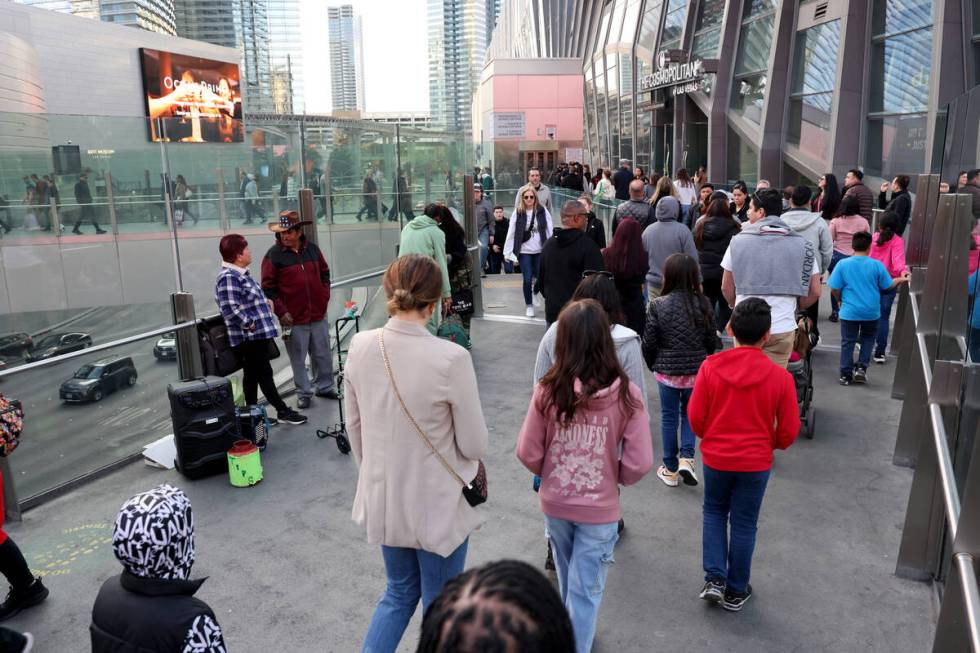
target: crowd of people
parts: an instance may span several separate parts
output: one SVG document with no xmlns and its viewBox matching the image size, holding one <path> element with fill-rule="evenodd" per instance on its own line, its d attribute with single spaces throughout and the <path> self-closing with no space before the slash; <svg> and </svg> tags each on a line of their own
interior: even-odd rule
<svg viewBox="0 0 980 653">
<path fill-rule="evenodd" d="M 653 188 L 625 162 L 613 176 L 604 171 L 593 193 L 603 195 L 605 179 L 624 200 L 616 209 L 610 242 L 592 210 L 592 191 L 556 207 L 538 169 L 531 170 L 510 211 L 485 199 L 482 182 L 474 186 L 481 273 L 520 268 L 528 318 L 543 303 L 547 328 L 537 347 L 526 415 L 515 440 L 516 463 L 528 469 L 548 541 L 545 568 L 556 573 L 557 592 L 539 571 L 517 561 L 500 561 L 464 573 L 471 536 L 483 520 L 478 506 L 489 499 L 485 464 L 489 432 L 468 347 L 474 273 L 462 227 L 444 202 L 429 203 L 402 228 L 398 257 L 382 276 L 389 318 L 382 327 L 355 334 L 348 350 L 342 393 L 353 456 L 359 468 L 351 516 L 381 551 L 387 582 L 365 635 L 362 651 L 395 652 L 420 601 L 424 615 L 418 651 L 481 650 L 475 641 L 502 651 L 590 651 L 616 542 L 626 526 L 619 493 L 652 472 L 668 488 L 703 486 L 702 585 L 690 593 L 731 612 L 741 611 L 753 594 L 751 575 L 758 520 L 776 449 L 791 447 L 800 429 L 799 397 L 789 366 L 802 355 L 798 331 L 816 329 L 823 276 L 834 300 L 828 320 L 841 324 L 840 384 L 866 384 L 871 361 L 885 365 L 889 318 L 898 286 L 909 281 L 902 238 L 911 210 L 907 177 L 899 176 L 879 190 L 874 234 L 869 219 L 875 200 L 858 170 L 849 171 L 842 190 L 833 174 L 822 175 L 817 191 L 801 184 L 779 191 L 762 180 L 752 192 L 740 181 L 729 194 L 715 189 L 702 172 L 657 178 Z M 276 412 L 273 421 L 303 425 L 314 397 L 336 400 L 327 316 L 331 272 L 321 251 L 302 234 L 309 222 L 288 209 L 267 226 L 274 239 L 261 260 L 259 281 L 252 278 L 249 242 L 237 233 L 222 237 L 215 298 L 242 366 L 245 401 L 255 405 L 259 387 Z M 112 546 L 124 572 L 105 581 L 96 601 L 91 624 L 92 650 L 226 651 L 215 613 L 193 595 L 203 582 L 189 579 L 195 551 L 190 501 L 179 489 L 164 485 L 127 500 L 116 519 Z M 47 590 L 0 527 L 0 569 L 13 588 L 0 609 L 0 620 L 45 600 Z M 271 376 L 270 345 L 283 335 L 297 390 L 296 409 L 284 403 Z M 646 371 L 658 385 L 659 416 L 650 416 Z M 660 421 L 660 462 L 655 464 L 651 426 Z M 980 311 L 973 311 L 971 326 L 980 331 Z M 587 178 L 574 166 L 565 177 Z M 980 180 L 980 171 L 969 171 L 965 181 Z"/>
</svg>

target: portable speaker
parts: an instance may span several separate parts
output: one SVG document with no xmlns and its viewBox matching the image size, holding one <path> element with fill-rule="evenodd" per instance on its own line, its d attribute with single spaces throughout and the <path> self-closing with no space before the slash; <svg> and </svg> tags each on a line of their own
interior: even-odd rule
<svg viewBox="0 0 980 653">
<path fill-rule="evenodd" d="M 238 438 L 239 431 L 230 381 L 226 378 L 210 376 L 194 380 L 169 384 L 168 388 L 176 451 L 176 468 L 187 478 L 194 479 L 227 472 L 227 452 Z"/>
<path fill-rule="evenodd" d="M 267 445 L 269 432 L 269 425 L 265 406 L 254 406 L 236 407 L 235 412 L 238 424 L 240 438 L 251 441 L 260 451 L 264 451 Z"/>
</svg>

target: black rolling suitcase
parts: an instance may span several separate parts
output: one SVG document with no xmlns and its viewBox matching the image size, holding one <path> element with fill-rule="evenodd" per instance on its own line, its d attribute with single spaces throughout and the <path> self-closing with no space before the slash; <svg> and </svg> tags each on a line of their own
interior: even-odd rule
<svg viewBox="0 0 980 653">
<path fill-rule="evenodd" d="M 176 451 L 176 467 L 186 478 L 195 479 L 227 472 L 227 452 L 239 435 L 238 421 L 236 417 L 232 389 L 229 379 L 222 377 L 208 376 L 199 379 L 168 384 L 168 388 Z"/>
</svg>

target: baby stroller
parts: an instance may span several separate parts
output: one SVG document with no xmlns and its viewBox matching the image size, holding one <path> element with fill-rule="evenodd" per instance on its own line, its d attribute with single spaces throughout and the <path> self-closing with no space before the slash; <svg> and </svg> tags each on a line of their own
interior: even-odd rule
<svg viewBox="0 0 980 653">
<path fill-rule="evenodd" d="M 796 338 L 787 369 L 793 376 L 795 382 L 801 422 L 800 434 L 809 439 L 813 439 L 815 426 L 815 411 L 812 405 L 813 391 L 812 351 L 817 343 L 817 337 L 814 333 L 812 320 L 803 313 L 798 313 Z"/>
</svg>

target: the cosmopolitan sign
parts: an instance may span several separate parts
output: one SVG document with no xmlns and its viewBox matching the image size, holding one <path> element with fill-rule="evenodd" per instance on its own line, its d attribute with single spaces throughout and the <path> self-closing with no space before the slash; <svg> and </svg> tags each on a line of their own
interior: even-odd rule
<svg viewBox="0 0 980 653">
<path fill-rule="evenodd" d="M 669 62 L 666 52 L 661 52 L 658 58 L 658 68 L 653 73 L 643 76 L 639 81 L 639 92 L 648 91 L 671 87 L 673 96 L 700 90 L 705 71 L 704 63 L 700 58 L 689 62 Z"/>
</svg>

